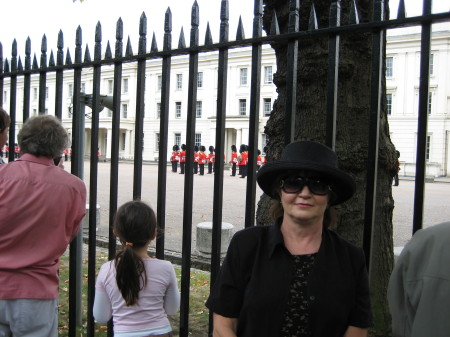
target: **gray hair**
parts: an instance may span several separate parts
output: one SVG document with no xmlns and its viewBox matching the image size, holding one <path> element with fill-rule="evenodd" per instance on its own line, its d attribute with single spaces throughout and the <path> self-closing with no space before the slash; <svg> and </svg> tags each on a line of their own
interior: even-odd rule
<svg viewBox="0 0 450 337">
<path fill-rule="evenodd" d="M 18 135 L 18 141 L 22 153 L 28 153 L 37 156 L 37 157 L 42 156 L 53 158 L 60 156 L 68 145 L 68 135 L 60 120 L 54 116 L 48 115 L 40 115 L 29 118 L 24 124 Z"/>
</svg>

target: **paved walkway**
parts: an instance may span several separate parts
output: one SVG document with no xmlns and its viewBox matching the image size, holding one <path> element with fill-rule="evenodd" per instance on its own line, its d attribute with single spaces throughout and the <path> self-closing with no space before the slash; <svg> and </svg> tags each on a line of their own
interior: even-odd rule
<svg viewBox="0 0 450 337">
<path fill-rule="evenodd" d="M 166 238 L 165 245 L 167 250 L 181 252 L 184 191 L 184 176 L 180 174 L 171 172 L 171 168 L 167 167 L 167 175 Z M 393 195 L 395 206 L 393 218 L 394 228 L 394 246 L 403 246 L 411 237 L 415 185 L 412 177 L 400 177 L 400 183 L 398 187 L 393 187 Z M 244 228 L 246 179 L 230 176 L 230 171 L 225 171 L 224 178 L 223 220 L 234 225 L 234 231 Z M 424 218 L 424 227 L 450 220 L 450 209 L 447 204 L 450 199 L 450 178 L 437 178 L 434 183 L 427 183 L 425 193 Z M 194 180 L 194 194 L 192 219 L 193 223 L 192 240 L 192 252 L 196 254 L 196 225 L 201 222 L 212 220 L 214 174 L 204 176 L 195 175 Z M 98 229 L 98 236 L 107 238 L 108 234 L 109 208 L 110 163 L 101 163 L 99 164 L 98 187 L 98 202 L 100 206 L 100 225 Z M 143 165 L 143 187 L 142 199 L 156 209 L 157 201 L 157 165 Z M 132 162 L 120 162 L 119 169 L 118 205 L 132 199 L 133 171 Z M 85 182 L 89 185 L 89 163 L 85 162 Z M 257 202 L 262 192 L 257 186 Z M 66 169 L 70 170 L 70 163 L 66 163 Z"/>
</svg>

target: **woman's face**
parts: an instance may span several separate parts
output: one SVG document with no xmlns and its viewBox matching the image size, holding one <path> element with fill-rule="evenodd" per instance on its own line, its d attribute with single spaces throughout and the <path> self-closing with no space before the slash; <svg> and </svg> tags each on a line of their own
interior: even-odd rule
<svg viewBox="0 0 450 337">
<path fill-rule="evenodd" d="M 298 172 L 300 173 L 290 175 L 282 180 L 280 191 L 280 197 L 284 212 L 284 218 L 288 217 L 298 223 L 309 224 L 313 224 L 318 223 L 322 226 L 324 214 L 328 204 L 330 194 L 328 184 L 321 179 L 320 175 L 313 172 Z"/>
</svg>

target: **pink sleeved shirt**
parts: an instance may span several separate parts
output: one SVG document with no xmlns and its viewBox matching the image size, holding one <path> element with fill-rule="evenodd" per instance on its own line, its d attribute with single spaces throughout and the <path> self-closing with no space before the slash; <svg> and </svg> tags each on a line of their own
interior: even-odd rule
<svg viewBox="0 0 450 337">
<path fill-rule="evenodd" d="M 37 157 L 25 153 L 21 158 L 14 162 L 0 166 L 0 295 L 0 299 L 17 299 L 21 298 L 36 299 L 53 299 L 58 297 L 58 278 L 57 271 L 59 264 L 59 259 L 66 249 L 71 240 L 77 234 L 82 219 L 85 213 L 86 201 L 86 189 L 82 180 L 75 176 L 54 165 L 52 159 L 45 157 Z"/>
<path fill-rule="evenodd" d="M 111 308 L 98 308 L 112 313 L 115 332 L 122 331 L 132 331 L 155 328 L 170 325 L 166 314 L 173 314 L 178 310 L 180 301 L 177 282 L 175 272 L 171 263 L 167 261 L 156 259 L 145 259 L 144 262 L 147 275 L 147 284 L 145 288 L 139 292 L 138 305 L 127 306 L 117 285 L 116 278 L 116 271 L 113 260 L 102 265 L 97 278 L 96 285 L 96 302 L 99 292 L 105 292 L 110 301 Z M 96 317 L 96 303 L 94 303 L 94 317 Z"/>
</svg>

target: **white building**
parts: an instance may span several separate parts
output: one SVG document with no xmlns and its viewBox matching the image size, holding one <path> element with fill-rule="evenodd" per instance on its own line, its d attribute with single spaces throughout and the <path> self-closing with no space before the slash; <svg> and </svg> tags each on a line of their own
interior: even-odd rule
<svg viewBox="0 0 450 337">
<path fill-rule="evenodd" d="M 402 175 L 414 175 L 416 158 L 420 50 L 420 34 L 413 30 L 389 30 L 386 56 L 387 100 L 391 139 L 401 153 Z M 427 176 L 444 176 L 449 173 L 450 157 L 450 29 L 433 32 L 430 70 L 429 115 L 427 147 Z M 228 63 L 228 81 L 226 105 L 225 155 L 230 158 L 230 145 L 248 144 L 249 122 L 251 48 L 230 49 Z M 195 141 L 196 145 L 203 145 L 207 148 L 215 143 L 218 52 L 199 54 Z M 173 145 L 186 143 L 186 120 L 187 116 L 189 63 L 188 55 L 172 57 L 171 67 L 168 142 L 168 159 Z M 160 123 L 161 77 L 162 68 L 161 60 L 148 60 L 146 67 L 144 135 L 144 161 L 158 161 L 159 154 L 158 150 Z M 121 159 L 133 159 L 135 132 L 136 87 L 137 69 L 136 63 L 123 64 L 119 147 Z M 264 45 L 262 55 L 258 148 L 262 150 L 267 141 L 264 128 L 277 95 L 271 76 L 276 72 L 276 60 L 272 49 Z M 100 114 L 99 146 L 102 157 L 110 158 L 112 110 L 104 109 Z M 73 72 L 64 72 L 63 122 L 71 133 L 71 115 L 73 87 Z M 102 71 L 101 94 L 113 95 L 114 66 L 103 66 Z M 55 73 L 48 73 L 46 113 L 54 114 Z M 39 77 L 33 75 L 31 85 L 31 115 L 37 114 Z M 82 91 L 92 94 L 93 69 L 84 69 L 82 75 Z M 19 78 L 18 83 L 17 120 L 22 120 L 23 79 Z M 86 142 L 85 153 L 90 153 L 90 120 L 86 119 Z M 5 81 L 3 106 L 8 107 L 9 82 Z"/>
</svg>

